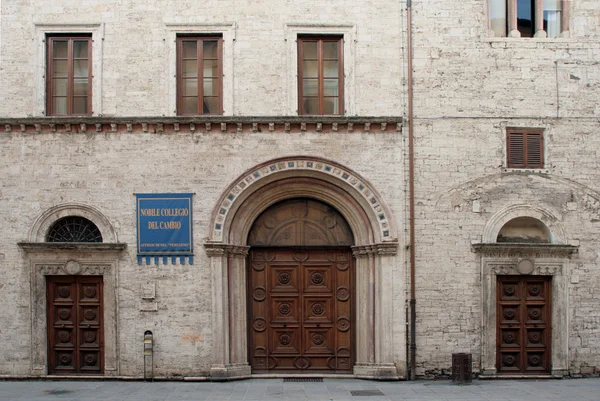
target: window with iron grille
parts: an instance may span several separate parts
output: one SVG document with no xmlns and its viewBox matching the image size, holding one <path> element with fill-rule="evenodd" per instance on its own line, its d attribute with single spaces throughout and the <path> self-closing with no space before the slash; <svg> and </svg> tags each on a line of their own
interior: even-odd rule
<svg viewBox="0 0 600 401">
<path fill-rule="evenodd" d="M 101 233 L 97 226 L 91 221 L 85 218 L 78 216 L 69 216 L 57 220 L 50 228 L 46 236 L 46 242 L 103 242 Z"/>
<path fill-rule="evenodd" d="M 298 68 L 299 106 L 298 111 L 300 115 L 344 115 L 343 85 L 343 38 L 339 36 L 326 36 L 322 37 L 308 36 L 298 36 Z"/>
<path fill-rule="evenodd" d="M 47 101 L 46 110 L 47 115 L 55 116 L 72 115 L 92 115 L 92 40 L 91 35 L 47 35 L 47 66 L 46 77 Z"/>
<path fill-rule="evenodd" d="M 178 36 L 177 41 L 177 115 L 223 115 L 222 94 L 222 36 Z"/>
<path fill-rule="evenodd" d="M 529 129 L 509 129 L 507 132 L 507 167 L 512 168 L 544 168 L 543 142 L 543 130 Z"/>
</svg>

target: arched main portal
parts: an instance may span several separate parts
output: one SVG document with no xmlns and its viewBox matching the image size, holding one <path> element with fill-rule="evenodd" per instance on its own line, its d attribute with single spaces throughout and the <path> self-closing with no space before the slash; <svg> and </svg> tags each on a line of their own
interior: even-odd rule
<svg viewBox="0 0 600 401">
<path fill-rule="evenodd" d="M 353 243 L 353 237 L 349 225 L 337 211 L 324 203 L 309 199 L 290 199 L 274 205 L 260 215 L 251 228 L 248 241 L 250 248 L 248 272 L 248 319 L 251 324 L 249 328 L 249 362 L 254 373 L 302 371 L 307 372 L 328 372 L 351 373 L 354 360 L 354 328 L 353 324 L 354 280 L 354 266 L 350 247 Z"/>
<path fill-rule="evenodd" d="M 393 313 L 391 306 L 394 292 L 403 291 L 404 282 L 393 282 L 392 273 L 394 265 L 403 263 L 397 256 L 397 232 L 392 212 L 380 195 L 370 183 L 352 170 L 328 160 L 300 156 L 273 160 L 249 169 L 224 191 L 214 210 L 210 223 L 210 235 L 204 246 L 210 258 L 212 298 L 212 323 L 213 331 L 211 375 L 213 379 L 250 377 L 248 330 L 255 323 L 249 320 L 247 295 L 249 264 L 250 238 L 256 238 L 251 232 L 253 226 L 267 209 L 284 201 L 295 199 L 310 199 L 335 211 L 347 224 L 352 240 L 350 261 L 354 266 L 354 274 L 349 283 L 354 286 L 355 299 L 350 303 L 354 309 L 350 324 L 360 328 L 349 341 L 356 354 L 349 356 L 350 369 L 356 377 L 380 379 L 398 379 L 398 373 L 394 362 Z"/>
</svg>

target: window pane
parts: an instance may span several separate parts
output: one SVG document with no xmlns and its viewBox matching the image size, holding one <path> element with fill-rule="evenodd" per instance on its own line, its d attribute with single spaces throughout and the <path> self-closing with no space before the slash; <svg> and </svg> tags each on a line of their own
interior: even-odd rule
<svg viewBox="0 0 600 401">
<path fill-rule="evenodd" d="M 66 60 L 54 60 L 53 71 L 53 77 L 62 77 L 66 78 L 68 75 L 68 61 Z"/>
<path fill-rule="evenodd" d="M 77 77 L 88 77 L 88 60 L 74 60 L 74 76 Z"/>
<path fill-rule="evenodd" d="M 338 59 L 338 43 L 337 41 L 335 42 L 323 42 L 323 58 L 326 59 Z"/>
<path fill-rule="evenodd" d="M 506 0 L 491 0 L 490 7 L 490 13 L 491 29 L 496 37 L 507 37 L 507 28 L 506 5 Z"/>
<path fill-rule="evenodd" d="M 561 4 L 561 0 L 544 0 L 543 7 L 543 12 L 544 16 L 543 27 L 546 32 L 549 38 L 554 38 L 559 36 L 562 30 L 561 23 L 561 10 L 562 12 Z"/>
<path fill-rule="evenodd" d="M 303 102 L 304 110 L 304 114 L 319 114 L 318 105 L 318 99 L 316 98 L 304 98 Z"/>
<path fill-rule="evenodd" d="M 88 57 L 88 42 L 87 40 L 85 41 L 74 41 L 73 46 L 73 54 L 74 58 L 80 58 L 87 59 Z"/>
<path fill-rule="evenodd" d="M 216 59 L 218 58 L 217 53 L 218 45 L 218 41 L 216 40 L 211 40 L 209 41 L 204 41 L 203 51 L 203 55 L 204 59 Z"/>
<path fill-rule="evenodd" d="M 303 82 L 303 95 L 306 96 L 318 96 L 318 80 L 316 79 L 304 79 Z"/>
<path fill-rule="evenodd" d="M 183 113 L 186 114 L 198 114 L 198 97 L 185 97 L 181 100 L 183 100 Z"/>
<path fill-rule="evenodd" d="M 57 96 L 67 96 L 67 86 L 68 82 L 67 79 L 62 78 L 60 79 L 53 79 L 52 90 L 52 95 Z"/>
<path fill-rule="evenodd" d="M 203 109 L 203 113 L 206 114 L 218 114 L 220 113 L 219 108 L 219 101 L 217 97 L 204 97 Z"/>
<path fill-rule="evenodd" d="M 304 60 L 309 59 L 317 59 L 317 42 L 315 41 L 302 41 L 303 57 Z"/>
<path fill-rule="evenodd" d="M 75 79 L 74 82 L 74 95 L 80 95 L 87 96 L 88 92 L 88 79 Z"/>
<path fill-rule="evenodd" d="M 196 79 L 187 79 L 183 80 L 184 85 L 183 92 L 183 96 L 198 96 L 198 80 Z"/>
<path fill-rule="evenodd" d="M 197 60 L 187 60 L 182 62 L 182 65 L 183 77 L 197 77 L 198 69 L 198 64 Z"/>
<path fill-rule="evenodd" d="M 203 88 L 204 96 L 217 96 L 219 95 L 218 80 L 219 79 L 213 78 L 206 78 L 204 79 Z"/>
<path fill-rule="evenodd" d="M 56 114 L 63 115 L 67 114 L 67 98 L 65 97 L 57 97 L 53 98 L 53 114 Z"/>
<path fill-rule="evenodd" d="M 338 61 L 325 61 L 323 62 L 324 72 L 324 77 L 326 78 L 330 77 L 331 78 L 338 78 L 339 74 L 338 65 Z"/>
<path fill-rule="evenodd" d="M 66 41 L 53 41 L 53 58 L 65 58 L 65 60 L 68 56 L 68 42 Z"/>
<path fill-rule="evenodd" d="M 195 41 L 183 41 L 182 44 L 182 57 L 186 59 L 197 59 L 197 42 Z"/>
<path fill-rule="evenodd" d="M 204 77 L 218 77 L 218 60 L 204 60 L 203 69 L 204 67 L 203 71 Z"/>
<path fill-rule="evenodd" d="M 87 96 L 83 97 L 74 97 L 73 102 L 73 114 L 86 114 L 88 113 L 87 108 Z"/>
<path fill-rule="evenodd" d="M 335 97 L 324 98 L 324 114 L 328 115 L 329 114 L 339 114 L 338 103 L 338 99 L 339 98 Z"/>
<path fill-rule="evenodd" d="M 324 96 L 338 96 L 338 80 L 336 79 L 325 79 L 323 80 L 324 88 Z"/>
<path fill-rule="evenodd" d="M 522 37 L 533 37 L 534 32 L 533 9 L 533 0 L 517 0 L 517 28 L 520 33 Z"/>
<path fill-rule="evenodd" d="M 308 78 L 317 78 L 318 76 L 318 62 L 316 61 L 304 61 L 303 64 L 303 77 Z"/>
</svg>

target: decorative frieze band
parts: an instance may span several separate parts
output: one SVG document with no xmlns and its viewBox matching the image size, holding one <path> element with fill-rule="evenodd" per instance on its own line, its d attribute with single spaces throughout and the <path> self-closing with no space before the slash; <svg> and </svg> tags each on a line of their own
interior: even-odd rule
<svg viewBox="0 0 600 401">
<path fill-rule="evenodd" d="M 112 266 L 109 264 L 83 264 L 74 260 L 70 260 L 65 263 L 47 264 L 36 264 L 35 269 L 42 275 L 94 275 L 98 276 L 107 274 L 110 270 Z"/>
<path fill-rule="evenodd" d="M 138 117 L 134 118 L 120 117 L 116 118 L 98 117 L 58 117 L 7 119 L 0 120 L 0 132 L 29 133 L 86 133 L 92 131 L 97 133 L 122 132 L 132 133 L 137 132 L 162 134 L 172 132 L 218 132 L 225 133 L 282 132 L 289 133 L 311 131 L 328 133 L 329 132 L 363 132 L 367 133 L 388 132 L 402 132 L 403 117 L 315 117 L 285 116 L 263 117 L 236 117 L 212 116 L 210 117 L 172 117 L 158 118 Z"/>
<path fill-rule="evenodd" d="M 474 251 L 481 254 L 485 257 L 500 258 L 509 258 L 516 259 L 533 258 L 537 259 L 542 258 L 570 258 L 571 255 L 578 252 L 578 246 L 557 244 L 527 244 L 505 243 L 480 243 L 472 245 Z"/>
<path fill-rule="evenodd" d="M 231 256 L 235 258 L 243 258 L 247 257 L 250 247 L 217 243 L 205 243 L 204 246 L 206 252 L 209 257 L 216 257 Z"/>
<path fill-rule="evenodd" d="M 519 268 L 520 263 L 486 262 L 484 269 L 484 275 L 516 275 L 527 274 L 532 275 L 559 276 L 563 275 L 563 264 L 561 263 L 552 264 L 546 263 L 542 263 L 538 264 L 534 262 L 531 270 L 525 271 Z"/>
<path fill-rule="evenodd" d="M 388 256 L 392 256 L 397 254 L 398 244 L 397 242 L 390 242 L 388 243 L 382 243 L 365 245 L 357 246 L 352 247 L 352 251 L 355 258 L 362 258 L 367 257 L 371 255 Z"/>
</svg>

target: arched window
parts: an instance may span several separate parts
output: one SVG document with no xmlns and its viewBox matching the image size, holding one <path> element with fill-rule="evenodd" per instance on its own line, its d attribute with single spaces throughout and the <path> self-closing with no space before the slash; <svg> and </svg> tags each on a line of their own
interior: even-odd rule
<svg viewBox="0 0 600 401">
<path fill-rule="evenodd" d="M 544 223 L 537 219 L 530 217 L 517 217 L 507 222 L 499 231 L 496 242 L 501 243 L 551 243 L 551 235 L 549 230 Z"/>
<path fill-rule="evenodd" d="M 57 220 L 50 228 L 46 237 L 46 242 L 79 242 L 96 243 L 103 242 L 102 234 L 96 225 L 91 221 L 85 218 L 78 216 L 69 216 Z"/>
</svg>

